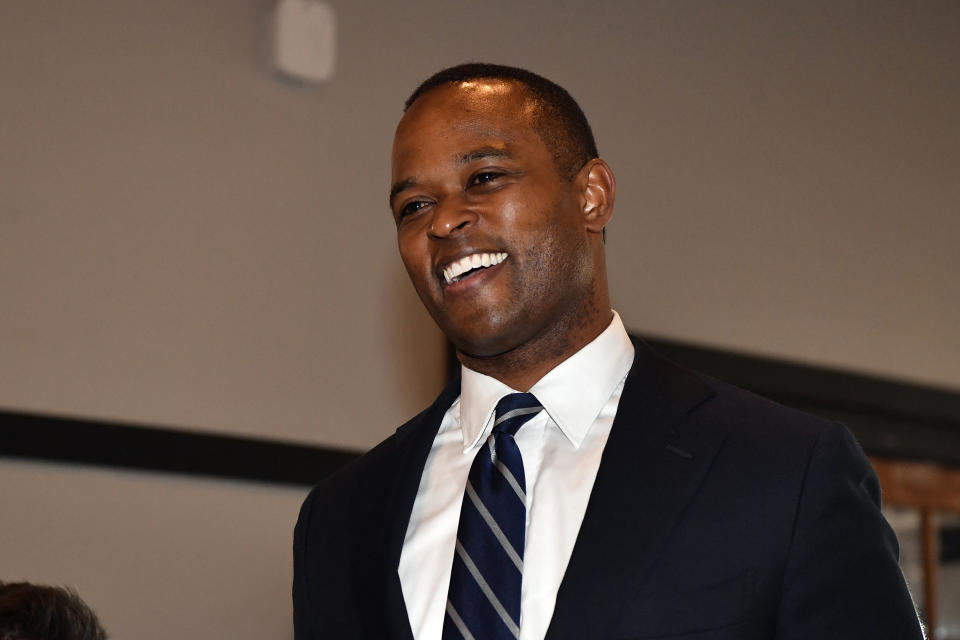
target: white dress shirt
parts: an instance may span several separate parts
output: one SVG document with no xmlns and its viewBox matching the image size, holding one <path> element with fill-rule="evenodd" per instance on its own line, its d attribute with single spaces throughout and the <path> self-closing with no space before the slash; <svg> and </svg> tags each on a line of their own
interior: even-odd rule
<svg viewBox="0 0 960 640">
<path fill-rule="evenodd" d="M 526 534 L 521 602 L 520 640 L 543 640 L 552 617 L 557 593 L 575 544 L 628 371 L 635 351 L 616 311 L 609 327 L 590 343 L 549 372 L 530 389 L 545 409 L 524 425 L 514 437 L 523 457 L 527 499 Z M 446 412 L 427 459 L 407 529 L 399 565 L 402 590 L 415 640 L 440 640 L 445 611 L 461 505 L 468 474 L 477 451 L 491 433 L 495 406 L 501 398 L 515 391 L 497 380 L 462 366 L 461 394 Z"/>
</svg>

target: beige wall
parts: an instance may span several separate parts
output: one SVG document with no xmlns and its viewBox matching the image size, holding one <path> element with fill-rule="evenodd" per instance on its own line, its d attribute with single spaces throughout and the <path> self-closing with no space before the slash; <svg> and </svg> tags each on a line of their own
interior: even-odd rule
<svg viewBox="0 0 960 640">
<path fill-rule="evenodd" d="M 225 639 L 263 639 L 292 640 L 291 568 L 290 557 L 293 524 L 306 491 L 290 488 L 152 474 L 0 460 L 0 580 L 72 585 L 96 612 L 113 640 Z"/>
<path fill-rule="evenodd" d="M 265 39 L 271 1 L 92 2 L 0 2 L 0 292 L 0 406 L 365 447 L 373 444 L 432 397 L 442 379 L 442 340 L 419 307 L 397 258 L 386 203 L 389 145 L 402 100 L 415 84 L 440 65 L 474 58 L 528 65 L 567 85 L 592 117 L 600 147 L 619 175 L 619 201 L 609 243 L 614 300 L 631 330 L 813 361 L 960 389 L 960 251 L 960 117 L 960 10 L 956 3 L 819 3 L 608 2 L 559 9 L 555 3 L 491 3 L 482 12 L 458 3 L 336 3 L 341 47 L 337 78 L 321 88 L 297 87 L 274 76 L 268 68 Z"/>
<path fill-rule="evenodd" d="M 281 81 L 268 69 L 265 38 L 272 0 L 0 2 L 0 407 L 361 447 L 375 443 L 430 399 L 442 382 L 443 343 L 418 304 L 398 261 L 386 201 L 389 144 L 402 101 L 415 84 L 440 66 L 475 58 L 528 66 L 567 86 L 581 102 L 620 181 L 617 211 L 608 242 L 615 305 L 633 331 L 803 360 L 960 389 L 960 251 L 960 118 L 960 4 L 953 2 L 528 2 L 448 3 L 331 2 L 339 18 L 340 56 L 336 79 L 319 88 Z M 182 637 L 219 637 L 204 630 L 231 610 L 263 621 L 285 619 L 287 597 L 261 591 L 287 584 L 286 547 L 299 493 L 187 480 L 1 461 L 0 577 L 71 581 L 93 596 L 119 637 L 159 637 L 159 619 L 131 615 L 145 596 L 130 588 L 129 578 L 167 604 L 165 614 Z M 102 519 L 142 523 L 137 545 L 119 533 L 110 546 L 120 559 L 134 557 L 142 543 L 157 554 L 135 574 L 104 568 L 104 522 L 79 520 L 68 534 L 43 514 L 82 496 Z M 256 541 L 234 539 L 203 512 L 213 504 L 260 532 L 262 574 L 236 573 L 231 554 L 257 554 Z M 249 638 L 289 637 L 289 628 L 270 624 L 276 635 L 251 625 Z M 68 558 L 55 553 L 62 541 L 84 540 Z M 210 586 L 229 579 L 232 597 L 226 602 Z M 171 532 L 150 527 L 151 520 L 187 523 Z M 10 503 L 8 486 L 24 493 Z"/>
</svg>

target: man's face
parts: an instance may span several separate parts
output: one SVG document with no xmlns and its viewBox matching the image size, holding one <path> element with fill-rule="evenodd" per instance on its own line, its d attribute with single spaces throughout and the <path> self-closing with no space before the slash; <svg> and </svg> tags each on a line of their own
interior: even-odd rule
<svg viewBox="0 0 960 640">
<path fill-rule="evenodd" d="M 416 100 L 399 123 L 393 144 L 391 206 L 397 226 L 400 254 L 417 292 L 435 321 L 460 352 L 475 357 L 499 356 L 516 348 L 552 344 L 555 349 L 558 335 L 570 331 L 585 314 L 591 313 L 594 270 L 589 238 L 583 223 L 583 201 L 576 184 L 559 174 L 552 155 L 533 128 L 532 105 L 516 83 L 484 79 L 434 88 Z"/>
</svg>

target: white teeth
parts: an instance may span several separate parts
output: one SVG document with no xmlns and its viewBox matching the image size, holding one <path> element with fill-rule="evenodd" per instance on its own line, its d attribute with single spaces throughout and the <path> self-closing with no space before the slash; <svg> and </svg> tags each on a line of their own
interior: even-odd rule
<svg viewBox="0 0 960 640">
<path fill-rule="evenodd" d="M 451 283 L 465 272 L 478 268 L 494 266 L 504 261 L 507 257 L 507 253 L 503 252 L 495 253 L 479 253 L 466 256 L 452 263 L 443 269 L 443 275 L 447 284 Z"/>
</svg>

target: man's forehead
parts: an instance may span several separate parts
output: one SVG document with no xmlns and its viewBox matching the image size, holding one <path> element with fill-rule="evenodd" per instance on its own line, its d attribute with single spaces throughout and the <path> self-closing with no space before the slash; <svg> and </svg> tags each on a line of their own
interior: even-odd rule
<svg viewBox="0 0 960 640">
<path fill-rule="evenodd" d="M 435 119 L 448 122 L 459 122 L 467 126 L 472 122 L 480 122 L 491 119 L 512 121 L 517 124 L 528 124 L 535 107 L 523 86 L 513 80 L 487 79 L 479 79 L 441 85 L 426 92 L 411 105 L 398 125 L 398 133 L 408 123 L 415 122 L 422 124 L 424 120 Z"/>
</svg>

